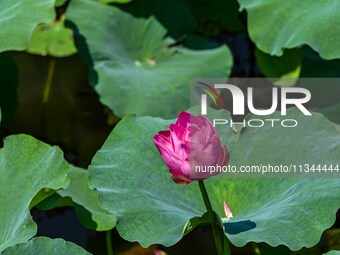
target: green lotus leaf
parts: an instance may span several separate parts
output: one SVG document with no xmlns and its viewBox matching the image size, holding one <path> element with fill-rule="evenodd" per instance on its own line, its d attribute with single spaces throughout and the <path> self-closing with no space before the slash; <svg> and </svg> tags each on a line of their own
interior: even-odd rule
<svg viewBox="0 0 340 255">
<path fill-rule="evenodd" d="M 73 206 L 78 219 L 85 227 L 99 231 L 104 231 L 109 230 L 115 227 L 116 221 L 115 215 L 104 210 L 99 204 L 98 196 L 97 192 L 90 189 L 88 183 L 88 172 L 84 169 L 72 166 L 69 176 L 71 178 L 71 182 L 68 188 L 58 191 L 42 201 L 35 206 L 40 210 L 51 210 L 58 207 Z"/>
<path fill-rule="evenodd" d="M 169 246 L 180 240 L 190 219 L 202 216 L 206 211 L 196 182 L 184 186 L 176 184 L 171 180 L 166 167 L 153 144 L 152 137 L 160 130 L 165 130 L 171 121 L 149 117 L 139 117 L 128 115 L 116 126 L 101 149 L 96 154 L 89 169 L 89 179 L 90 187 L 98 191 L 101 205 L 118 216 L 117 230 L 123 238 L 132 241 L 137 241 L 144 246 L 157 243 Z M 222 174 L 205 182 L 215 211 L 224 218 L 223 200 L 227 200 L 235 217 L 224 224 L 227 237 L 235 246 L 242 246 L 251 241 L 268 243 L 272 246 L 284 245 L 293 250 L 298 250 L 304 246 L 311 247 L 319 241 L 323 231 L 334 223 L 336 213 L 340 206 L 340 182 L 334 178 L 228 178 L 228 174 Z M 279 126 L 273 128 L 269 125 L 262 128 L 246 128 L 236 135 L 229 126 L 223 125 L 218 129 L 223 143 L 228 146 L 231 154 L 231 166 L 268 164 L 279 165 L 310 163 L 310 164 L 335 164 L 339 162 L 340 150 L 340 137 L 333 125 L 323 115 L 316 113 L 307 117 L 296 109 L 290 109 L 285 117 L 296 119 L 299 124 L 294 128 L 286 128 Z M 212 110 L 212 118 L 230 118 L 229 112 Z M 282 119 L 281 115 L 277 112 L 271 116 L 261 117 L 265 118 Z M 256 115 L 256 119 L 262 118 Z"/>
<path fill-rule="evenodd" d="M 56 192 L 62 197 L 67 198 L 71 198 L 73 202 L 81 206 L 87 210 L 90 214 L 92 219 L 96 224 L 96 231 L 104 231 L 112 229 L 116 223 L 116 219 L 115 215 L 107 212 L 107 211 L 100 207 L 97 192 L 90 189 L 88 183 L 88 172 L 82 168 L 73 167 L 69 175 L 71 179 L 71 183 L 67 189 Z"/>
<path fill-rule="evenodd" d="M 64 27 L 64 16 L 60 20 L 54 21 L 48 24 L 41 24 L 37 26 L 33 33 L 31 40 L 30 45 L 27 51 L 30 53 L 45 56 L 64 57 L 72 55 L 76 53 L 77 51 L 74 44 L 73 36 L 73 32 L 71 29 Z"/>
<path fill-rule="evenodd" d="M 0 0 L 0 25 L 1 29 L 0 36 L 0 52 L 12 50 L 25 50 L 29 45 L 31 37 L 36 26 L 41 23 L 48 23 L 55 19 L 54 4 L 55 0 L 18 0 L 14 1 L 10 0 Z"/>
<path fill-rule="evenodd" d="M 70 5 L 67 12 L 67 19 L 74 23 L 82 36 L 86 38 L 86 42 L 92 59 L 94 69 L 99 78 L 90 79 L 100 97 L 100 101 L 107 106 L 118 116 L 124 116 L 130 113 L 134 113 L 138 115 L 146 115 L 170 117 L 174 117 L 179 110 L 188 107 L 189 84 L 191 79 L 197 77 L 225 77 L 229 75 L 232 64 L 231 54 L 226 45 L 216 49 L 196 51 L 175 46 L 169 47 L 174 40 L 165 40 L 166 31 L 155 18 L 146 19 L 136 18 L 114 7 L 87 0 L 73 0 Z"/>
<path fill-rule="evenodd" d="M 45 237 L 37 237 L 32 239 L 25 243 L 18 244 L 12 247 L 6 249 L 1 255 L 19 255 L 17 254 L 26 255 L 47 255 L 45 254 L 54 255 L 92 255 L 86 251 L 82 248 L 73 243 L 66 241 L 62 239 L 52 239 Z"/>
<path fill-rule="evenodd" d="M 32 200 L 39 191 L 43 189 L 47 191 L 65 188 L 69 185 L 69 180 L 67 174 L 70 170 L 70 166 L 64 159 L 61 150 L 56 147 L 52 147 L 29 136 L 25 135 L 14 135 L 7 137 L 4 141 L 4 148 L 0 150 L 0 161 L 2 162 L 0 166 L 0 209 L 0 248 L 0 252 L 6 248 L 27 241 L 36 234 L 37 226 L 33 221 L 29 212 L 29 207 Z"/>
<path fill-rule="evenodd" d="M 281 56 L 284 48 L 294 48 L 306 44 L 321 54 L 321 58 L 330 59 L 340 58 L 340 23 L 339 0 L 333 0 L 326 3 L 321 1 L 306 0 L 294 1 L 264 0 L 238 0 L 242 9 L 246 9 L 248 14 L 248 30 L 251 38 L 256 44 L 259 49 L 272 55 Z"/>
</svg>

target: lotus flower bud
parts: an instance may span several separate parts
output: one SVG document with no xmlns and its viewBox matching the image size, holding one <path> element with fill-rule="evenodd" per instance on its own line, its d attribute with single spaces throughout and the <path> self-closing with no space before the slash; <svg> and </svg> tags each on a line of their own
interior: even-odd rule
<svg viewBox="0 0 340 255">
<path fill-rule="evenodd" d="M 207 169 L 209 166 L 220 167 L 226 166 L 229 161 L 229 153 L 225 145 L 221 145 L 220 137 L 210 121 L 210 120 L 203 116 L 196 116 L 187 112 L 180 112 L 178 119 L 175 124 L 169 124 L 169 130 L 161 131 L 156 135 L 154 136 L 153 140 L 163 160 L 168 167 L 171 177 L 176 183 L 183 184 L 187 184 L 194 180 L 203 180 L 220 173 L 222 171 L 197 171 L 197 169 Z"/>
</svg>

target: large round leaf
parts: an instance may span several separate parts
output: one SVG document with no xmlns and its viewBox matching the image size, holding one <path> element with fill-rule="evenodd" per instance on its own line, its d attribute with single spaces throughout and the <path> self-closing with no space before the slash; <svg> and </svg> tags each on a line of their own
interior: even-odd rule
<svg viewBox="0 0 340 255">
<path fill-rule="evenodd" d="M 65 240 L 61 239 L 52 239 L 45 237 L 37 237 L 25 243 L 19 244 L 15 246 L 6 249 L 1 255 L 19 255 L 17 254 L 26 255 L 47 255 L 45 254 L 54 255 L 92 255 L 86 251 L 82 248 L 70 242 L 66 242 Z"/>
<path fill-rule="evenodd" d="M 293 48 L 305 44 L 307 44 L 320 53 L 323 58 L 328 59 L 340 58 L 340 21 L 340 0 L 332 0 L 327 2 L 308 0 L 294 0 L 289 1 L 271 0 L 239 0 L 241 7 L 246 9 L 248 13 L 248 29 L 250 36 L 260 50 L 280 57 L 283 53 L 283 48 Z"/>
<path fill-rule="evenodd" d="M 38 192 L 43 189 L 46 193 L 51 189 L 55 190 L 68 187 L 69 181 L 67 174 L 70 169 L 69 164 L 64 160 L 61 150 L 56 147 L 52 147 L 26 135 L 15 135 L 6 138 L 4 142 L 4 148 L 0 150 L 0 209 L 0 247 L 0 251 L 5 249 L 18 243 L 25 242 L 36 234 L 37 228 L 36 224 L 33 222 L 29 212 L 29 207 L 32 200 Z"/>
<path fill-rule="evenodd" d="M 121 236 L 127 240 L 140 242 L 144 247 L 156 243 L 170 245 L 176 243 L 182 236 L 184 226 L 188 220 L 196 216 L 201 216 L 205 210 L 195 183 L 189 186 L 180 186 L 173 183 L 152 142 L 152 136 L 159 130 L 165 129 L 169 122 L 158 118 L 145 117 L 137 118 L 130 115 L 121 121 L 111 134 L 101 149 L 95 156 L 89 170 L 89 177 L 90 187 L 97 189 L 102 206 L 112 212 L 116 213 L 118 222 L 117 227 Z"/>
<path fill-rule="evenodd" d="M 55 0 L 18 0 L 14 1 L 10 0 L 0 0 L 0 25 L 1 29 L 0 34 L 0 52 L 11 50 L 25 50 L 29 45 L 31 36 L 36 26 L 41 23 L 49 23 L 55 18 L 54 6 Z"/>
<path fill-rule="evenodd" d="M 191 218 L 201 216 L 205 211 L 197 183 L 192 183 L 185 186 L 177 185 L 170 179 L 167 168 L 160 157 L 152 141 L 152 137 L 160 130 L 164 130 L 171 121 L 148 117 L 136 117 L 130 115 L 121 121 L 113 131 L 102 148 L 95 156 L 89 170 L 90 187 L 98 190 L 100 201 L 103 207 L 117 215 L 118 219 L 117 229 L 124 239 L 139 242 L 144 246 L 156 243 L 171 245 L 175 243 L 182 237 L 186 224 Z M 323 231 L 334 223 L 336 212 L 340 206 L 340 182 L 336 179 L 283 178 L 279 179 L 270 178 L 228 179 L 220 176 L 206 181 L 207 186 L 214 209 L 223 218 L 223 201 L 227 200 L 234 214 L 234 218 L 225 225 L 226 234 L 233 244 L 241 246 L 251 241 L 266 242 L 273 246 L 283 244 L 294 250 L 306 246 L 310 247 L 318 242 Z M 277 165 L 284 164 L 334 164 L 339 163 L 340 149 L 340 137 L 331 123 L 320 114 L 315 113 L 309 118 L 294 109 L 288 111 L 287 118 L 297 119 L 299 124 L 296 128 L 270 127 L 244 129 L 241 135 L 234 133 L 230 127 L 223 126 L 218 130 L 224 143 L 228 145 L 231 155 L 231 164 L 237 166 L 267 164 Z M 226 111 L 213 111 L 213 118 L 231 118 Z M 269 118 L 281 119 L 278 112 Z"/>
<path fill-rule="evenodd" d="M 93 67 L 98 75 L 98 80 L 92 82 L 100 97 L 101 102 L 109 107 L 116 115 L 121 116 L 131 113 L 142 115 L 173 117 L 180 109 L 187 108 L 188 104 L 189 87 L 190 79 L 197 77 L 224 77 L 229 75 L 232 64 L 231 52 L 225 46 L 211 50 L 197 51 L 176 47 L 169 47 L 170 40 L 164 40 L 166 30 L 154 18 L 144 19 L 138 19 L 113 7 L 86 0 L 73 0 L 70 5 L 67 12 L 67 18 L 77 26 L 81 35 L 85 37 L 93 63 Z"/>
<path fill-rule="evenodd" d="M 330 251 L 324 254 L 325 255 L 340 255 L 340 251 Z"/>
<path fill-rule="evenodd" d="M 107 212 L 107 211 L 100 207 L 97 192 L 89 189 L 88 182 L 88 172 L 82 168 L 73 167 L 69 175 L 71 179 L 71 182 L 68 188 L 57 192 L 61 197 L 70 198 L 72 199 L 72 201 L 85 208 L 90 214 L 93 220 L 96 224 L 96 231 L 103 231 L 112 229 L 116 223 L 116 219 L 115 215 Z"/>
</svg>

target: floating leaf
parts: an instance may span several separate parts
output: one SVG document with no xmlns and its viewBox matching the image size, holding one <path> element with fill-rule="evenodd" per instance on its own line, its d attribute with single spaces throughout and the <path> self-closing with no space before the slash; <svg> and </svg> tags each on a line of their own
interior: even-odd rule
<svg viewBox="0 0 340 255">
<path fill-rule="evenodd" d="M 64 57 L 72 55 L 76 53 L 77 51 L 74 44 L 73 36 L 73 32 L 71 29 L 64 27 L 64 16 L 62 16 L 60 20 L 54 21 L 48 24 L 41 24 L 37 26 L 33 33 L 28 51 L 29 53 L 42 55 L 43 56 L 47 55 L 57 57 Z"/>
<path fill-rule="evenodd" d="M 335 0 L 331 1 L 326 4 L 320 1 L 307 0 L 293 1 L 267 0 L 239 0 L 241 7 L 246 9 L 248 13 L 248 29 L 250 36 L 259 49 L 272 55 L 281 56 L 284 48 L 294 48 L 306 44 L 319 52 L 322 58 L 329 59 L 340 58 L 340 21 L 340 11 L 339 13 L 340 0 Z M 332 35 L 330 37 L 330 30 Z"/>
<path fill-rule="evenodd" d="M 0 52 L 12 50 L 25 50 L 29 45 L 30 39 L 35 28 L 38 24 L 51 22 L 55 18 L 54 4 L 55 0 L 18 0 L 14 1 L 10 0 L 0 0 L 0 25 L 1 29 L 0 34 Z"/>
<path fill-rule="evenodd" d="M 198 188 L 196 184 L 185 186 L 176 185 L 169 176 L 168 171 L 160 158 L 152 141 L 152 136 L 160 130 L 164 129 L 169 122 L 158 118 L 145 117 L 137 118 L 129 115 L 120 122 L 110 135 L 101 149 L 95 156 L 89 170 L 89 179 L 90 187 L 97 189 L 102 207 L 111 212 L 115 211 L 120 216 L 116 227 L 123 238 L 132 241 L 139 241 L 144 247 L 157 243 L 171 245 L 180 240 L 186 224 L 189 219 L 200 216 L 205 212 Z M 142 151 L 144 157 L 140 157 Z"/>
<path fill-rule="evenodd" d="M 74 203 L 76 203 L 86 209 L 90 214 L 93 221 L 97 224 L 96 229 L 98 231 L 103 231 L 112 229 L 116 223 L 116 218 L 114 214 L 109 213 L 105 210 L 100 207 L 97 192 L 90 189 L 88 185 L 88 174 L 86 170 L 77 167 L 73 167 L 69 175 L 71 179 L 71 183 L 67 189 L 56 192 L 62 197 L 66 198 L 68 197 L 72 199 Z"/>
<path fill-rule="evenodd" d="M 47 255 L 45 254 L 54 255 L 92 255 L 86 251 L 82 248 L 73 243 L 66 241 L 62 239 L 52 239 L 45 237 L 37 237 L 32 239 L 25 243 L 18 244 L 12 247 L 6 249 L 1 255 L 16 255 L 20 254 L 25 255 Z"/>
<path fill-rule="evenodd" d="M 89 170 L 90 187 L 98 190 L 100 203 L 103 207 L 119 216 L 119 221 L 116 227 L 123 238 L 132 241 L 137 241 L 144 246 L 157 243 L 169 246 L 180 240 L 188 221 L 195 217 L 200 217 L 206 211 L 196 182 L 183 186 L 174 183 L 168 174 L 168 170 L 158 153 L 152 141 L 153 135 L 166 128 L 171 121 L 148 117 L 137 117 L 129 115 L 118 124 L 94 158 Z M 227 200 L 234 216 L 229 222 L 224 224 L 227 236 L 234 245 L 242 246 L 251 241 L 268 243 L 273 246 L 283 244 L 296 251 L 304 246 L 310 247 L 318 242 L 323 231 L 334 223 L 336 211 L 340 208 L 340 184 L 337 179 L 297 178 L 254 178 L 248 179 L 224 178 L 220 175 L 205 181 L 214 209 L 220 216 L 224 217 L 223 201 Z M 239 137 L 227 125 L 218 129 L 223 141 L 229 148 L 231 155 L 231 164 L 237 166 L 266 164 L 281 165 L 304 163 L 317 164 L 337 164 L 340 154 L 340 137 L 331 123 L 318 112 L 307 118 L 295 109 L 287 111 L 287 118 L 298 119 L 299 125 L 294 128 L 286 128 L 279 126 L 273 128 L 269 125 L 262 128 L 246 128 Z M 231 118 L 227 111 L 211 111 L 214 118 Z M 282 119 L 277 111 L 274 115 L 262 118 Z M 232 231 L 236 229 L 242 229 L 242 231 Z"/>
<path fill-rule="evenodd" d="M 191 78 L 200 77 L 225 77 L 229 75 L 232 64 L 232 58 L 229 50 L 225 46 L 211 50 L 194 51 L 179 47 L 168 47 L 171 41 L 163 39 L 167 31 L 153 18 L 146 19 L 138 19 L 114 7 L 100 4 L 92 1 L 80 0 L 73 0 L 68 8 L 67 19 L 75 23 L 81 35 L 85 37 L 94 65 L 94 69 L 98 75 L 98 81 L 93 83 L 102 103 L 107 106 L 118 116 L 124 116 L 130 113 L 134 113 L 138 115 L 147 115 L 173 117 L 179 110 L 188 107 L 189 83 Z"/>
<path fill-rule="evenodd" d="M 63 159 L 63 155 L 60 149 L 52 147 L 26 135 L 16 135 L 5 138 L 4 142 L 4 148 L 0 150 L 0 161 L 2 162 L 0 166 L 0 209 L 0 247 L 0 252 L 6 248 L 19 243 L 25 242 L 36 234 L 37 228 L 36 224 L 33 222 L 29 212 L 29 205 L 36 194 L 43 189 L 51 189 L 56 190 L 61 188 L 65 188 L 70 184 L 66 174 L 71 170 L 69 164 Z"/>
<path fill-rule="evenodd" d="M 72 166 L 69 176 L 71 179 L 70 185 L 64 190 L 60 190 L 42 201 L 35 206 L 40 210 L 51 210 L 58 207 L 73 206 L 79 220 L 85 227 L 99 231 L 104 231 L 109 230 L 115 227 L 116 221 L 115 215 L 104 210 L 99 204 L 98 196 L 97 192 L 90 189 L 88 183 L 88 172 L 84 169 Z"/>
</svg>

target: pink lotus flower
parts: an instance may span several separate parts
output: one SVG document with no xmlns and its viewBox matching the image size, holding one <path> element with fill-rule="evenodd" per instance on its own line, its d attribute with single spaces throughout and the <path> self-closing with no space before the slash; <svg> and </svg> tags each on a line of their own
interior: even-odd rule
<svg viewBox="0 0 340 255">
<path fill-rule="evenodd" d="M 205 116 L 196 116 L 186 112 L 180 112 L 178 119 L 175 124 L 169 124 L 169 130 L 161 131 L 156 135 L 154 136 L 153 140 L 162 158 L 168 167 L 172 178 L 176 183 L 183 184 L 187 184 L 194 180 L 203 180 L 220 173 L 222 171 L 217 171 L 213 172 L 209 171 L 204 171 L 208 166 L 221 167 L 226 166 L 229 161 L 229 153 L 226 147 L 221 144 L 220 137 L 210 121 Z M 202 169 L 198 173 L 197 169 Z"/>
</svg>

